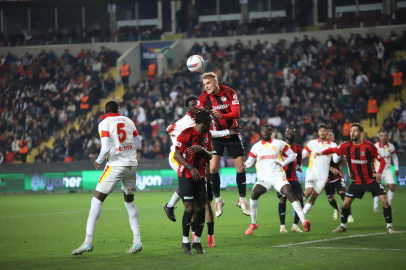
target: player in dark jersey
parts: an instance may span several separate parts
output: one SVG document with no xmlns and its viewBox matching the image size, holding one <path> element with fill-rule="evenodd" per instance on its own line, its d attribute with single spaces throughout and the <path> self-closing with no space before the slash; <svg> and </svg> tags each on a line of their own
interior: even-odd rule
<svg viewBox="0 0 406 270">
<path fill-rule="evenodd" d="M 336 163 L 331 159 L 329 177 L 326 184 L 325 189 L 326 194 L 329 202 L 331 206 L 335 209 L 333 215 L 333 220 L 337 220 L 339 215 L 339 207 L 335 199 L 335 192 L 337 192 L 344 202 L 346 190 L 345 180 L 341 170 L 341 162 Z M 335 141 L 335 135 L 333 130 L 330 130 L 328 137 L 329 140 L 333 142 Z M 354 222 L 350 208 L 348 220 L 348 224 Z M 344 158 L 341 158 L 341 161 L 345 161 Z"/>
<path fill-rule="evenodd" d="M 180 190 L 184 204 L 185 210 L 182 221 L 183 235 L 182 247 L 186 255 L 192 255 L 189 237 L 190 225 L 194 210 L 196 208 L 196 227 L 195 236 L 192 247 L 195 248 L 198 254 L 206 254 L 200 242 L 205 220 L 206 187 L 205 174 L 205 166 L 208 160 L 212 159 L 212 136 L 210 132 L 211 123 L 212 119 L 209 111 L 205 110 L 198 110 L 195 120 L 196 126 L 188 128 L 181 132 L 177 139 L 175 150 L 175 158 L 180 165 L 178 172 Z"/>
<path fill-rule="evenodd" d="M 297 177 L 296 170 L 301 172 L 302 154 L 302 150 L 300 146 L 294 142 L 297 136 L 295 128 L 291 127 L 286 129 L 285 136 L 285 140 L 296 155 L 296 159 L 284 167 L 286 177 L 292 188 L 294 194 L 301 204 L 303 208 L 303 189 Z M 280 200 L 278 207 L 280 220 L 281 225 L 280 230 L 281 233 L 287 233 L 285 224 L 286 208 L 286 204 L 287 198 L 278 192 L 277 191 L 277 195 Z M 302 232 L 298 225 L 299 221 L 299 217 L 295 212 L 295 216 L 291 231 L 294 232 Z"/>
<path fill-rule="evenodd" d="M 351 124 L 350 133 L 350 141 L 344 143 L 337 147 L 324 150 L 324 151 L 315 153 L 314 158 L 323 155 L 329 155 L 336 153 L 337 155 L 346 157 L 350 175 L 352 182 L 347 191 L 345 199 L 343 203 L 341 219 L 341 225 L 335 230 L 332 232 L 345 232 L 347 221 L 349 214 L 349 210 L 355 198 L 363 199 L 362 198 L 365 192 L 371 192 L 373 197 L 378 196 L 383 206 L 384 215 L 387 225 L 388 232 L 391 234 L 396 233 L 392 226 L 392 215 L 391 206 L 388 201 L 386 193 L 381 183 L 382 175 L 386 162 L 384 158 L 378 154 L 378 151 L 374 144 L 361 139 L 364 131 L 363 127 L 358 123 Z M 376 159 L 381 163 L 377 172 L 375 172 L 373 167 L 374 159 Z"/>
<path fill-rule="evenodd" d="M 213 191 L 216 202 L 216 216 L 218 217 L 222 215 L 224 202 L 220 196 L 220 183 L 219 166 L 225 147 L 233 159 L 237 172 L 236 180 L 239 193 L 239 199 L 237 204 L 245 215 L 251 215 L 247 206 L 246 199 L 246 179 L 244 161 L 245 163 L 245 152 L 241 141 L 238 135 L 234 135 L 221 138 L 217 138 L 213 139 L 213 157 L 210 163 L 210 177 L 213 187 Z M 240 110 L 238 98 L 234 90 L 225 86 L 219 85 L 216 74 L 212 72 L 202 74 L 203 84 L 205 89 L 199 98 L 198 107 L 207 107 L 212 113 L 213 118 L 212 127 L 213 130 L 224 130 L 229 129 L 233 126 L 237 128 L 238 124 L 237 120 L 240 116 Z"/>
</svg>

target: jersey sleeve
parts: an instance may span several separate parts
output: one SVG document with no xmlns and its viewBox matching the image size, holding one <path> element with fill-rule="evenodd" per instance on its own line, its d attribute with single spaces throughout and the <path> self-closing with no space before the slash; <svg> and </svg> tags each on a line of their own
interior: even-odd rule
<svg viewBox="0 0 406 270">
<path fill-rule="evenodd" d="M 290 149 L 290 145 L 283 141 L 281 141 L 280 144 L 280 148 L 283 153 L 285 153 L 289 150 L 287 149 Z"/>
<path fill-rule="evenodd" d="M 255 159 L 257 156 L 257 144 L 254 144 L 251 149 L 249 153 L 249 157 L 251 157 Z"/>
<path fill-rule="evenodd" d="M 213 150 L 212 141 L 212 135 L 209 131 L 208 138 L 209 136 L 209 144 L 207 149 L 208 151 L 212 151 Z"/>
<path fill-rule="evenodd" d="M 188 134 L 186 134 L 182 132 L 177 138 L 177 140 L 175 144 L 175 149 L 179 150 L 183 153 L 185 150 L 187 146 L 187 141 L 184 139 L 189 136 L 186 135 Z"/>
<path fill-rule="evenodd" d="M 304 150 L 305 150 L 310 153 L 312 152 L 312 143 L 311 145 L 312 141 L 309 141 Z"/>
<path fill-rule="evenodd" d="M 206 91 L 203 91 L 201 95 L 200 95 L 198 100 L 197 103 L 197 108 L 204 107 L 202 108 L 206 107 L 206 95 L 207 97 Z"/>
<path fill-rule="evenodd" d="M 390 154 L 397 154 L 396 149 L 392 143 L 390 146 Z"/>
<path fill-rule="evenodd" d="M 226 114 L 222 114 L 223 118 L 224 119 L 228 120 L 232 119 L 236 119 L 240 118 L 240 108 L 239 101 L 237 95 L 233 89 L 228 95 L 230 100 L 230 106 L 231 112 Z"/>
<path fill-rule="evenodd" d="M 108 124 L 104 121 L 103 121 L 99 123 L 98 129 L 100 137 L 101 138 L 106 137 L 110 137 L 110 134 Z"/>
</svg>

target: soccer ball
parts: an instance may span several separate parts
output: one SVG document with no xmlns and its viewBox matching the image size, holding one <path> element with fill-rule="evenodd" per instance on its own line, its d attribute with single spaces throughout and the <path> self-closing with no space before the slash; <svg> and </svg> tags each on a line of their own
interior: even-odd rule
<svg viewBox="0 0 406 270">
<path fill-rule="evenodd" d="M 197 73 L 202 71 L 204 67 L 204 60 L 198 55 L 193 55 L 189 57 L 187 61 L 187 65 L 188 69 L 192 72 Z"/>
</svg>

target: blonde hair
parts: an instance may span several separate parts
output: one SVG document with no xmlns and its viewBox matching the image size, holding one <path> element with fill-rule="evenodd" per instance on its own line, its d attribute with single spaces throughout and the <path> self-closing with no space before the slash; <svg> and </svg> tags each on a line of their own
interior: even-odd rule
<svg viewBox="0 0 406 270">
<path fill-rule="evenodd" d="M 217 76 L 214 72 L 208 72 L 206 73 L 205 73 L 202 75 L 202 79 L 214 78 L 217 82 L 217 79 L 218 81 Z"/>
</svg>

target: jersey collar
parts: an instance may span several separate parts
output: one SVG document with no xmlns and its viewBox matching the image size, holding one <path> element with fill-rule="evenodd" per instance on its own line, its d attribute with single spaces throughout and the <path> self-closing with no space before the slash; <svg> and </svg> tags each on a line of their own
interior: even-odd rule
<svg viewBox="0 0 406 270">
<path fill-rule="evenodd" d="M 266 142 L 271 143 L 272 143 L 273 139 L 271 137 L 270 140 L 266 141 L 262 139 L 261 141 L 263 146 Z"/>
<path fill-rule="evenodd" d="M 104 115 L 100 118 L 103 120 L 107 118 L 108 117 L 114 117 L 121 116 L 121 114 L 119 113 L 109 113 Z"/>
<path fill-rule="evenodd" d="M 318 139 L 318 143 L 319 142 L 323 144 L 325 143 L 320 139 Z M 328 138 L 327 143 L 327 144 L 331 144 L 331 142 Z"/>
<path fill-rule="evenodd" d="M 194 117 L 187 111 L 186 115 L 192 117 L 190 118 L 195 119 L 195 117 Z"/>
<path fill-rule="evenodd" d="M 389 147 L 389 143 L 385 144 L 387 145 L 382 146 L 381 142 L 379 140 L 379 147 L 381 148 L 387 146 L 385 147 Z"/>
</svg>

